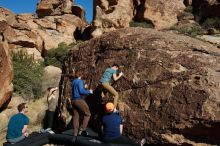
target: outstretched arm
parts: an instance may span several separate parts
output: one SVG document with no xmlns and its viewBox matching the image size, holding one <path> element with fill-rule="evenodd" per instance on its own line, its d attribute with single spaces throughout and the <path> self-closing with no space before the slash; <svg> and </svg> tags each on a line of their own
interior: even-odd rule
<svg viewBox="0 0 220 146">
<path fill-rule="evenodd" d="M 52 96 L 52 95 L 55 89 L 56 91 L 58 88 L 59 87 L 54 87 L 56 88 L 53 88 L 49 91 L 48 96 L 48 101 L 49 101 L 53 98 L 56 96 Z"/>
<path fill-rule="evenodd" d="M 117 74 L 113 74 L 113 78 L 115 82 L 116 81 L 122 76 L 123 76 L 123 73 L 121 71 L 117 77 Z"/>
<path fill-rule="evenodd" d="M 89 90 L 86 90 L 84 86 L 84 85 L 82 80 L 79 84 L 79 91 L 81 95 L 87 95 L 91 93 L 93 93 Z"/>
</svg>

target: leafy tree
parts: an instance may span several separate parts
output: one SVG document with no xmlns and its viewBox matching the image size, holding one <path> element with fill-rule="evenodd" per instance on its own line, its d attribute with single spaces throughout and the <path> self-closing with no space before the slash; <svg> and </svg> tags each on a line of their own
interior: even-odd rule
<svg viewBox="0 0 220 146">
<path fill-rule="evenodd" d="M 39 62 L 35 61 L 33 55 L 28 55 L 27 52 L 21 50 L 21 51 L 16 52 L 12 52 L 12 58 L 14 74 L 14 78 L 13 81 L 15 92 L 23 96 L 23 98 L 27 99 L 34 98 L 39 98 L 42 94 L 42 86 L 41 86 L 43 71 L 43 67 L 44 67 L 42 62 Z"/>
<path fill-rule="evenodd" d="M 63 61 L 69 50 L 76 45 L 82 42 L 80 41 L 76 41 L 78 42 L 72 43 L 68 45 L 64 43 L 60 43 L 57 48 L 48 50 L 48 51 L 45 57 L 45 66 L 53 65 L 54 66 L 61 68 L 62 66 Z"/>
</svg>

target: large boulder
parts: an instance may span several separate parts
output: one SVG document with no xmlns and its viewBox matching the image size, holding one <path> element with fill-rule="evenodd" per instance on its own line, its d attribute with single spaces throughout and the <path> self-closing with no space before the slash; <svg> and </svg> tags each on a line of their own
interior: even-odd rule
<svg viewBox="0 0 220 146">
<path fill-rule="evenodd" d="M 106 32 L 121 28 L 129 27 L 129 22 L 132 20 L 133 16 L 133 4 L 132 0 L 119 0 L 115 1 L 109 0 L 94 0 L 94 13 L 93 28 L 92 37 L 96 37 Z"/>
<path fill-rule="evenodd" d="M 70 14 L 71 14 L 72 11 L 71 10 L 73 4 L 72 0 L 49 0 L 51 1 L 46 0 L 42 0 L 38 3 L 36 12 L 39 18 L 40 17 L 55 15 Z"/>
<path fill-rule="evenodd" d="M 220 1 L 218 0 L 193 0 L 193 2 L 192 3 L 194 12 L 201 18 L 199 19 L 204 18 L 215 17 L 219 17 L 220 19 Z"/>
<path fill-rule="evenodd" d="M 79 29 L 79 30 L 85 27 L 86 23 L 83 21 L 78 17 L 74 15 L 69 14 L 65 14 L 61 16 L 47 16 L 41 19 L 35 20 L 36 23 L 43 29 L 34 29 L 35 32 L 40 36 L 44 43 L 43 46 L 44 50 L 47 50 L 58 47 L 58 44 L 64 42 L 67 44 L 69 44 L 75 41 L 75 37 L 74 35 L 75 31 Z"/>
<path fill-rule="evenodd" d="M 12 64 L 10 60 L 10 56 L 9 56 L 7 43 L 6 43 L 1 40 L 0 41 L 0 75 L 0 83 L 1 81 L 0 88 L 0 109 L 3 108 L 4 108 L 5 104 L 7 104 L 10 100 L 13 90 L 13 86 L 12 81 L 13 77 L 12 70 Z"/>
<path fill-rule="evenodd" d="M 183 1 L 177 0 L 147 0 L 145 1 L 141 1 L 141 2 L 138 8 L 137 13 L 136 19 L 139 21 L 147 21 L 152 23 L 156 29 L 162 29 L 169 28 L 176 24 L 178 21 L 177 17 L 180 12 L 184 11 L 185 7 L 183 3 Z"/>
<path fill-rule="evenodd" d="M 48 87 L 59 87 L 59 83 L 61 76 L 61 72 L 62 72 L 60 68 L 53 66 L 48 66 L 44 68 L 43 80 L 42 85 L 42 90 L 43 92 L 47 91 Z"/>
<path fill-rule="evenodd" d="M 99 81 L 100 77 L 105 69 L 114 63 L 120 64 L 120 70 L 124 72 L 124 76 L 112 85 L 119 93 L 119 109 L 125 121 L 124 126 L 124 133 L 134 139 L 138 140 L 147 137 L 149 143 L 168 143 L 169 141 L 163 135 L 172 135 L 179 134 L 189 140 L 198 142 L 205 141 L 208 143 L 219 144 L 220 116 L 220 67 L 219 63 L 220 59 L 220 50 L 210 44 L 185 36 L 177 35 L 170 32 L 160 32 L 152 29 L 134 28 L 122 29 L 108 33 L 77 46 L 70 51 L 64 63 L 61 80 L 59 105 L 60 121 L 64 127 L 68 125 L 71 119 L 71 81 L 68 75 L 74 73 L 75 70 L 83 70 L 85 73 L 85 81 L 89 86 L 95 90 L 93 95 L 87 97 L 86 99 L 90 107 L 92 114 L 90 121 L 90 126 L 99 132 L 100 120 L 100 116 L 104 111 L 100 94 Z"/>
</svg>

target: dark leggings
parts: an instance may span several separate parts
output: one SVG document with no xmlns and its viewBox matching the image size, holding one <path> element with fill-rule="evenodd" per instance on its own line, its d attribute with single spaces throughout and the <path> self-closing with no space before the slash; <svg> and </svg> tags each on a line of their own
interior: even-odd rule
<svg viewBox="0 0 220 146">
<path fill-rule="evenodd" d="M 47 128 L 52 128 L 53 125 L 55 112 L 53 111 L 51 111 L 47 110 Z"/>
<path fill-rule="evenodd" d="M 29 137 L 26 138 L 21 141 L 16 143 L 17 144 L 4 143 L 3 146 L 14 146 L 12 145 L 21 146 L 39 146 L 44 145 L 49 143 L 49 138 L 48 138 L 50 134 L 48 133 L 42 133 L 34 132 L 30 134 Z"/>
</svg>

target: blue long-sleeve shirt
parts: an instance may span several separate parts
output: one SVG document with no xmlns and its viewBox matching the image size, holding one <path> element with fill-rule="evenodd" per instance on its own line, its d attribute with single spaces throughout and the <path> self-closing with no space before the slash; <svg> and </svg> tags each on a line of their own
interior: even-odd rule
<svg viewBox="0 0 220 146">
<path fill-rule="evenodd" d="M 90 94 L 90 91 L 85 89 L 84 84 L 82 80 L 77 78 L 76 80 L 75 78 L 72 82 L 72 99 L 74 100 L 78 99 L 82 99 L 82 95 L 86 95 Z"/>
</svg>

